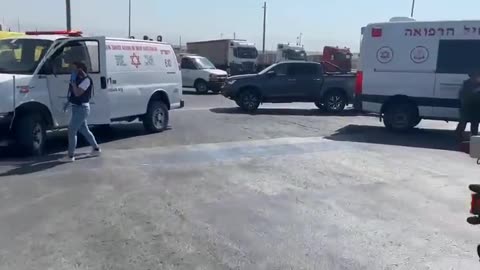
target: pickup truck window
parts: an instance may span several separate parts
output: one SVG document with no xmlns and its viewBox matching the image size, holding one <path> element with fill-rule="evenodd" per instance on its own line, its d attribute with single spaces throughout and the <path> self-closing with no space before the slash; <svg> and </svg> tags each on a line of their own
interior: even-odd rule
<svg viewBox="0 0 480 270">
<path fill-rule="evenodd" d="M 285 76 L 287 75 L 288 65 L 286 64 L 280 64 L 273 68 L 273 71 L 274 69 L 276 75 L 279 76 Z"/>
<path fill-rule="evenodd" d="M 320 74 L 320 70 L 319 65 L 315 64 L 294 63 L 290 64 L 289 63 L 288 71 L 288 75 L 291 76 L 313 76 L 318 75 Z"/>
</svg>

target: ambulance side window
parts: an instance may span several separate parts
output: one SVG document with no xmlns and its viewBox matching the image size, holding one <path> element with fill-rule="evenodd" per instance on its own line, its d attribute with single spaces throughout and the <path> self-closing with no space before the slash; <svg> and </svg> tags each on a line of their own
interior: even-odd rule
<svg viewBox="0 0 480 270">
<path fill-rule="evenodd" d="M 71 74 L 71 65 L 76 62 L 83 62 L 87 67 L 89 71 L 94 73 L 99 71 L 98 64 L 98 44 L 94 45 L 97 46 L 92 48 L 92 46 L 95 42 L 72 41 L 67 43 L 55 53 L 52 56 L 49 61 L 49 64 L 54 74 Z M 91 55 L 95 57 L 96 54 L 96 62 L 94 62 L 94 70 L 92 67 Z M 89 44 L 91 48 L 87 48 Z"/>
<path fill-rule="evenodd" d="M 450 74 L 467 74 L 472 71 L 480 69 L 480 40 L 440 40 L 439 51 L 437 63 L 437 73 Z"/>
</svg>

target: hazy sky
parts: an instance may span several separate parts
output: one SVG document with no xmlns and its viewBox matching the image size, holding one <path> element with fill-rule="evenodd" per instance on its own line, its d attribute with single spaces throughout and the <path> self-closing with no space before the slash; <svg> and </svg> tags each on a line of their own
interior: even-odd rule
<svg viewBox="0 0 480 270">
<path fill-rule="evenodd" d="M 281 42 L 295 42 L 300 33 L 303 33 L 303 43 L 308 51 L 320 51 L 324 45 L 349 46 L 355 51 L 359 48 L 360 28 L 368 23 L 385 21 L 394 16 L 410 16 L 411 0 L 268 0 L 267 49 L 271 49 Z M 179 44 L 179 36 L 182 36 L 183 42 L 221 38 L 231 38 L 235 32 L 238 38 L 243 38 L 255 42 L 260 50 L 262 44 L 263 0 L 169 0 L 132 0 L 132 32 L 137 38 L 146 34 L 153 36 L 162 34 L 165 40 L 174 44 Z M 88 34 L 93 34 L 126 37 L 128 32 L 128 0 L 72 0 L 72 20 L 73 28 L 82 30 Z M 0 0 L 0 21 L 16 31 L 18 18 L 22 31 L 32 29 L 65 29 L 65 0 Z M 480 0 L 416 0 L 415 18 L 419 20 L 470 19 L 480 19 Z"/>
</svg>

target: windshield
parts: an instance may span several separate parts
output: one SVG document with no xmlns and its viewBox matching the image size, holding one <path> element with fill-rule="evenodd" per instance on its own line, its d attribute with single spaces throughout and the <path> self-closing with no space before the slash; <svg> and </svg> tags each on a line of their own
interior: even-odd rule
<svg viewBox="0 0 480 270">
<path fill-rule="evenodd" d="M 216 69 L 216 68 L 213 63 L 210 62 L 207 58 L 201 57 L 196 57 L 195 59 L 194 57 L 195 64 L 198 69 Z"/>
<path fill-rule="evenodd" d="M 305 51 L 303 50 L 296 50 L 290 49 L 286 51 L 285 52 L 285 58 L 289 60 L 307 60 L 307 55 Z"/>
<path fill-rule="evenodd" d="M 239 58 L 248 59 L 255 59 L 258 57 L 258 53 L 256 48 L 252 47 L 239 47 L 234 49 L 234 56 Z"/>
<path fill-rule="evenodd" d="M 2 39 L 0 42 L 0 73 L 23 74 L 33 74 L 39 63 L 52 43 L 50 40 L 30 39 Z"/>
</svg>

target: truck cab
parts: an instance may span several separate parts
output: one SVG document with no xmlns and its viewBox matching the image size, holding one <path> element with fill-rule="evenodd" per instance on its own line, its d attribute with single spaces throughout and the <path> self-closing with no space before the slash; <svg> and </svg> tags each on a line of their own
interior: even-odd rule
<svg viewBox="0 0 480 270">
<path fill-rule="evenodd" d="M 227 68 L 227 72 L 232 75 L 246 74 L 251 73 L 255 73 L 257 68 L 258 60 L 258 52 L 256 48 L 254 43 L 249 42 L 240 40 L 233 40 L 230 42 L 229 59 L 229 67 Z"/>
<path fill-rule="evenodd" d="M 298 46 L 287 44 L 278 44 L 277 49 L 277 53 L 276 62 L 291 61 L 307 61 L 307 54 L 304 49 L 303 46 Z"/>
<path fill-rule="evenodd" d="M 322 60 L 325 64 L 325 72 L 336 72 L 340 70 L 347 73 L 352 71 L 352 58 L 353 54 L 351 53 L 349 48 L 342 48 L 329 46 L 325 46 L 323 52 Z"/>
</svg>

